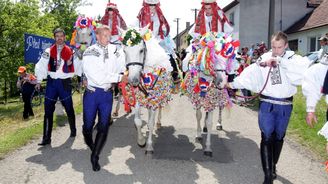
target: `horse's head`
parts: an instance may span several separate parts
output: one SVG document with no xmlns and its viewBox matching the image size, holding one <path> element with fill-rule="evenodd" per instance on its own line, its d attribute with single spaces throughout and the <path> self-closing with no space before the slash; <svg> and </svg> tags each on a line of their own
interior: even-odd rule
<svg viewBox="0 0 328 184">
<path fill-rule="evenodd" d="M 130 29 L 128 30 L 123 32 L 122 37 L 123 49 L 125 54 L 126 60 L 126 67 L 128 70 L 129 74 L 128 78 L 129 82 L 131 85 L 135 86 L 139 85 L 140 81 L 140 77 L 145 64 L 147 51 L 146 45 L 143 39 L 143 36 L 145 32 L 145 30 L 138 31 L 134 29 Z"/>
<path fill-rule="evenodd" d="M 95 27 L 93 20 L 91 18 L 83 17 L 78 17 L 78 18 L 75 24 L 75 30 L 71 41 L 71 45 L 75 45 L 75 47 L 83 53 L 86 48 L 95 43 L 95 33 L 94 29 Z"/>
<path fill-rule="evenodd" d="M 216 62 L 214 65 L 214 73 L 213 71 L 214 75 L 214 81 L 213 79 L 214 84 L 216 87 L 221 89 L 224 88 L 224 87 L 227 83 L 226 66 L 224 60 L 219 60 L 224 62 Z"/>
</svg>

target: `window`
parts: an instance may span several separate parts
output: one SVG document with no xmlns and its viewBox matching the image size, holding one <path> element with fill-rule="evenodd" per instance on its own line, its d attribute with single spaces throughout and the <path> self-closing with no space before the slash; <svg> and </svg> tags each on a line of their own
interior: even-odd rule
<svg viewBox="0 0 328 184">
<path fill-rule="evenodd" d="M 294 51 L 298 51 L 298 39 L 294 39 L 296 40 L 290 40 L 288 43 L 290 50 Z"/>
<path fill-rule="evenodd" d="M 235 23 L 234 16 L 234 12 L 233 12 L 229 14 L 229 20 L 231 25 L 234 25 Z"/>
<path fill-rule="evenodd" d="M 312 52 L 317 50 L 316 45 L 317 47 L 317 38 L 315 37 L 310 37 L 309 40 L 310 40 L 309 45 L 310 43 L 309 48 L 309 52 Z"/>
</svg>

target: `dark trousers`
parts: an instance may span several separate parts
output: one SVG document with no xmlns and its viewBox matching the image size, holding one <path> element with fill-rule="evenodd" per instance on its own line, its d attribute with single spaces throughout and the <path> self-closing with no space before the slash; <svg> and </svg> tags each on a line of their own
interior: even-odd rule
<svg viewBox="0 0 328 184">
<path fill-rule="evenodd" d="M 45 100 L 44 104 L 45 116 L 47 118 L 53 119 L 53 115 L 55 110 L 56 99 L 57 101 L 58 97 L 64 107 L 68 117 L 75 117 L 75 111 L 74 113 L 73 103 L 71 95 L 72 91 L 71 83 L 71 79 L 51 79 L 49 76 L 48 79 L 46 89 Z"/>
<path fill-rule="evenodd" d="M 95 119 L 97 114 L 98 114 L 98 118 L 97 131 L 99 132 L 103 132 L 107 134 L 107 132 L 109 125 L 109 121 L 112 109 L 113 98 L 113 94 L 111 90 L 107 91 L 102 90 L 104 89 L 98 88 L 94 88 L 97 90 L 93 92 L 92 91 L 86 90 L 83 97 L 83 131 L 87 133 L 91 133 L 95 124 Z"/>
<path fill-rule="evenodd" d="M 22 98 L 24 103 L 23 118 L 26 119 L 30 116 L 34 116 L 34 115 L 31 102 L 34 89 L 34 86 L 36 86 L 29 83 L 25 83 L 27 84 L 23 84 L 22 87 L 21 91 L 22 93 Z"/>
</svg>

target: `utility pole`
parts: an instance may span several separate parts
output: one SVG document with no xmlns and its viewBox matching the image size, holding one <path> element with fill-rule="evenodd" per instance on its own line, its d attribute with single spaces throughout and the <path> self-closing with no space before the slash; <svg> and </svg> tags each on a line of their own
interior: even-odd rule
<svg viewBox="0 0 328 184">
<path fill-rule="evenodd" d="M 269 20 L 268 27 L 268 48 L 271 48 L 271 36 L 274 32 L 274 28 L 275 16 L 275 0 L 269 0 L 269 18 L 268 22 Z"/>
<path fill-rule="evenodd" d="M 194 8 L 196 9 L 191 9 L 194 13 L 194 21 L 196 22 L 197 17 L 197 13 L 199 9 Z"/>
<path fill-rule="evenodd" d="M 176 18 L 175 20 L 174 18 L 174 22 L 178 23 L 177 24 L 177 28 L 176 43 L 176 52 L 179 52 L 179 40 L 180 42 L 179 33 L 179 22 L 180 18 Z"/>
<path fill-rule="evenodd" d="M 283 1 L 281 0 L 280 1 L 280 31 L 282 31 L 282 24 L 283 10 L 283 3 L 282 5 Z"/>
</svg>

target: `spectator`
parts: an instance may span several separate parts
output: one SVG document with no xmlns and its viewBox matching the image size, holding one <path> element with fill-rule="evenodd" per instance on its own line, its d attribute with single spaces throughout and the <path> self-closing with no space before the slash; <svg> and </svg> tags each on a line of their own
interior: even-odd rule
<svg viewBox="0 0 328 184">
<path fill-rule="evenodd" d="M 21 91 L 24 104 L 23 117 L 23 119 L 28 119 L 29 116 L 34 116 L 31 101 L 35 86 L 37 83 L 36 77 L 32 74 L 27 73 L 26 71 L 26 67 L 22 66 L 21 65 L 18 69 L 19 77 L 17 83 L 17 88 Z"/>
</svg>

